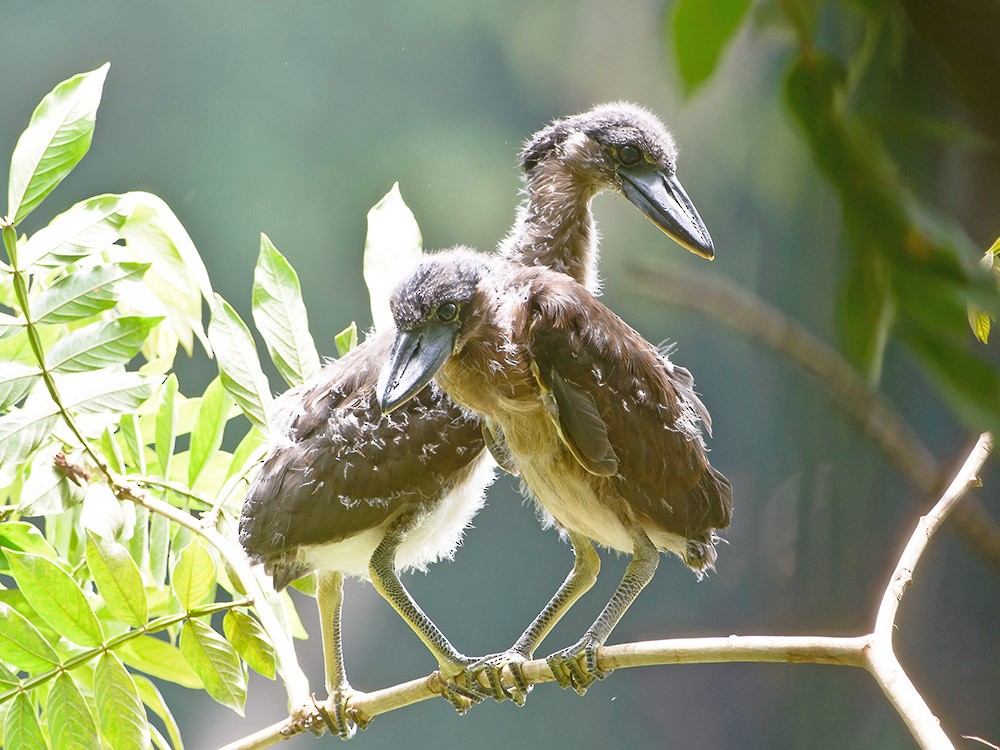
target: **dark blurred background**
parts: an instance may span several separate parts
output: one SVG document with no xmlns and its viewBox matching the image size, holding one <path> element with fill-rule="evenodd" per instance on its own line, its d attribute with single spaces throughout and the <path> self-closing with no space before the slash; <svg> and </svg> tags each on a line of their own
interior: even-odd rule
<svg viewBox="0 0 1000 750">
<path fill-rule="evenodd" d="M 779 357 L 716 323 L 636 295 L 627 273 L 636 263 L 723 276 L 747 286 L 828 341 L 837 341 L 836 311 L 848 258 L 838 195 L 819 175 L 807 142 L 783 103 L 782 82 L 793 46 L 791 31 L 768 20 L 775 7 L 760 2 L 706 86 L 683 98 L 667 24 L 672 7 L 658 0 L 519 0 L 486 4 L 436 0 L 417 3 L 97 2 L 6 0 L 0 12 L 0 153 L 6 161 L 36 102 L 61 79 L 112 61 L 91 153 L 23 228 L 32 231 L 62 208 L 92 194 L 140 189 L 160 195 L 173 207 L 205 258 L 214 286 L 247 318 L 259 233 L 264 230 L 298 270 L 320 353 L 333 355 L 333 336 L 353 320 L 371 325 L 361 268 L 366 211 L 398 180 L 431 249 L 461 242 L 490 250 L 509 228 L 519 196 L 515 154 L 523 139 L 551 119 L 615 98 L 637 101 L 664 117 L 682 145 L 679 174 L 714 236 L 718 259 L 710 266 L 673 245 L 626 203 L 606 195 L 594 205 L 601 229 L 606 302 L 653 341 L 678 341 L 676 360 L 691 368 L 715 421 L 712 460 L 734 482 L 735 515 L 715 574 L 700 582 L 676 560 L 667 560 L 610 641 L 725 634 L 858 634 L 869 631 L 885 581 L 925 502 L 823 394 Z M 860 670 L 804 665 L 699 665 L 623 670 L 581 698 L 548 685 L 534 690 L 525 709 L 489 703 L 461 718 L 442 700 L 383 715 L 352 741 L 357 748 L 433 747 L 906 748 L 913 742 L 871 679 Z M 946 529 L 925 557 L 897 620 L 900 658 L 950 734 L 1000 739 L 1000 605 L 998 572 Z M 458 647 L 470 654 L 496 651 L 513 642 L 571 566 L 570 548 L 538 525 L 508 481 L 499 480 L 454 561 L 407 580 L 414 594 Z M 922 34 L 937 33 L 891 2 L 906 58 L 868 93 L 866 115 L 896 123 L 898 99 L 908 96 L 963 135 L 952 139 L 901 127 L 891 147 L 903 175 L 933 208 L 956 219 L 982 251 L 998 236 L 997 153 L 952 89 L 962 89 Z M 346 595 L 345 636 L 349 675 L 355 688 L 373 690 L 429 672 L 434 660 L 369 585 L 351 584 Z M 973 433 L 957 421 L 907 349 L 890 341 L 880 386 L 946 466 L 964 455 Z M 254 677 L 245 719 L 182 687 L 164 687 L 190 749 L 217 747 L 285 716 L 282 688 Z M 606 554 L 600 582 L 545 642 L 546 653 L 576 640 L 619 579 L 625 562 Z M 321 653 L 314 605 L 302 597 L 299 608 L 312 638 L 298 646 L 317 693 L 322 693 Z M 215 372 L 200 350 L 177 363 L 183 392 L 198 394 Z M 978 497 L 1000 518 L 995 469 Z M 283 746 L 304 749 L 338 742 L 306 735 Z M 959 62 L 974 83 L 977 60 Z"/>
</svg>

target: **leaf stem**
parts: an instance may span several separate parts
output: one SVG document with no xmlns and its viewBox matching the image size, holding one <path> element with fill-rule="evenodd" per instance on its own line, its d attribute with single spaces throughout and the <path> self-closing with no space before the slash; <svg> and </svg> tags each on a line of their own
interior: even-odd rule
<svg viewBox="0 0 1000 750">
<path fill-rule="evenodd" d="M 0 706 L 20 693 L 26 692 L 46 683 L 60 674 L 68 672 L 90 661 L 95 658 L 139 637 L 157 632 L 189 619 L 239 607 L 247 607 L 253 605 L 253 599 L 245 598 L 240 600 L 225 602 L 219 602 L 194 608 L 188 611 L 151 620 L 145 625 L 114 637 L 101 646 L 84 651 L 49 671 L 29 679 L 18 686 L 0 694 Z"/>
</svg>

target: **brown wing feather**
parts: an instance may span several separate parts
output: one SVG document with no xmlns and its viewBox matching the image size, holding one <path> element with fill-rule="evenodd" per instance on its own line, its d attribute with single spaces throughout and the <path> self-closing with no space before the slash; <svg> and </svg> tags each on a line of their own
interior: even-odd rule
<svg viewBox="0 0 1000 750">
<path fill-rule="evenodd" d="M 301 546 L 337 542 L 383 524 L 409 506 L 434 501 L 449 489 L 451 478 L 474 460 L 484 448 L 479 421 L 459 408 L 433 385 L 388 417 L 381 415 L 374 393 L 379 371 L 393 342 L 393 333 L 375 335 L 344 357 L 326 366 L 316 382 L 283 395 L 286 408 L 297 410 L 287 415 L 283 431 L 250 487 L 240 519 L 240 540 L 253 561 L 264 562 L 277 587 L 308 572 L 297 562 L 295 552 Z"/>
<path fill-rule="evenodd" d="M 602 436 L 598 430 L 595 440 L 607 443 L 618 459 L 618 474 L 609 480 L 635 511 L 665 529 L 695 540 L 707 539 L 714 529 L 730 525 L 732 497 L 729 481 L 709 465 L 700 427 L 701 415 L 706 410 L 694 394 L 690 373 L 664 359 L 657 350 L 582 287 L 551 272 L 535 271 L 540 278 L 532 304 L 529 352 L 537 369 L 551 381 L 561 380 L 588 395 L 606 432 Z"/>
</svg>

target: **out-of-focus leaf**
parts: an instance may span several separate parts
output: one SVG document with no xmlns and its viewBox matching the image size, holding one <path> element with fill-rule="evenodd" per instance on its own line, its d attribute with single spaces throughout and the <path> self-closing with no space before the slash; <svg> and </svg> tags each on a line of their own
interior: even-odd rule
<svg viewBox="0 0 1000 750">
<path fill-rule="evenodd" d="M 176 398 L 178 383 L 176 375 L 170 373 L 161 391 L 159 408 L 157 412 L 155 432 L 156 440 L 156 453 L 162 476 L 168 476 L 170 462 L 173 454 L 176 434 L 175 425 L 177 411 Z"/>
<path fill-rule="evenodd" d="M 16 686 L 20 684 L 20 678 L 1 662 L 0 663 L 0 685 L 11 687 Z"/>
<path fill-rule="evenodd" d="M 127 304 L 143 315 L 167 314 L 169 326 L 158 327 L 157 331 L 173 331 L 173 349 L 179 342 L 188 354 L 192 354 L 194 336 L 208 349 L 202 326 L 202 297 L 211 304 L 213 292 L 206 268 L 193 242 L 181 223 L 166 203 L 157 196 L 142 192 L 129 192 L 121 197 L 126 220 L 120 232 L 134 258 L 153 264 L 144 279 L 146 289 L 154 294 L 140 298 L 130 298 Z M 144 354 L 150 359 L 166 355 L 170 341 L 165 337 L 156 350 L 144 348 Z M 154 297 L 158 304 L 150 307 Z"/>
<path fill-rule="evenodd" d="M 116 750 L 144 750 L 150 746 L 151 738 L 144 708 L 135 681 L 114 653 L 105 653 L 100 657 L 94 672 L 94 696 L 96 700 L 101 729 L 105 740 Z"/>
<path fill-rule="evenodd" d="M 13 362 L 0 362 L 0 411 L 5 411 L 22 400 L 40 379 L 40 369 L 34 366 Z"/>
<path fill-rule="evenodd" d="M 267 426 L 267 407 L 272 400 L 269 386 L 260 364 L 252 337 L 246 325 L 232 307 L 221 296 L 216 295 L 209 327 L 209 337 L 218 359 L 222 383 L 253 424 L 266 432 Z"/>
<path fill-rule="evenodd" d="M 32 624 L 29 620 L 5 603 L 0 602 L 0 659 L 9 664 L 29 672 L 42 672 L 50 669 L 59 663 L 59 657 L 50 644 Z"/>
<path fill-rule="evenodd" d="M 54 219 L 46 226 L 30 237 L 19 255 L 22 267 L 26 268 L 32 265 L 62 265 L 102 250 L 115 242 L 119 236 L 119 230 L 124 220 L 120 213 L 120 195 L 100 195 L 78 203 Z"/>
<path fill-rule="evenodd" d="M 389 299 L 395 286 L 406 278 L 422 257 L 422 237 L 414 215 L 402 199 L 397 182 L 391 189 L 368 213 L 368 228 L 364 252 L 363 273 L 369 292 L 373 321 L 377 331 L 391 330 L 394 324 L 389 305 Z"/>
<path fill-rule="evenodd" d="M 218 702 L 230 708 L 242 717 L 246 694 L 246 677 L 236 652 L 226 641 L 207 625 L 198 620 L 189 620 L 184 625 L 180 639 L 180 650 L 191 667 L 201 678 L 209 695 Z"/>
<path fill-rule="evenodd" d="M 114 650 L 126 664 L 152 676 L 192 689 L 201 689 L 204 685 L 199 677 L 182 657 L 177 648 L 163 640 L 150 636 L 141 636 L 135 639 L 127 641 Z"/>
<path fill-rule="evenodd" d="M 19 138 L 12 155 L 8 191 L 8 215 L 17 225 L 63 180 L 88 151 L 92 140 L 97 111 L 109 65 L 107 63 L 96 70 L 77 75 L 59 84 L 43 98 L 33 113 L 28 126 Z"/>
<path fill-rule="evenodd" d="M 48 747 L 39 722 L 37 710 L 33 700 L 23 691 L 15 696 L 5 718 L 3 739 L 5 750 L 37 750 Z"/>
<path fill-rule="evenodd" d="M 58 555 L 34 524 L 18 521 L 9 521 L 0 524 L 0 547 L 20 552 L 24 552 L 45 557 L 51 560 L 57 559 Z"/>
<path fill-rule="evenodd" d="M 976 431 L 1000 431 L 1000 377 L 993 366 L 964 347 L 962 342 L 949 335 L 930 331 L 914 326 L 909 326 L 901 332 L 905 341 L 927 366 L 928 370 L 946 398 L 964 423 Z"/>
<path fill-rule="evenodd" d="M 883 354 L 895 317 L 895 305 L 890 284 L 881 259 L 876 256 L 855 257 L 849 269 L 840 310 L 841 336 L 847 358 L 864 373 L 870 385 L 876 385 L 881 377 Z"/>
<path fill-rule="evenodd" d="M 162 585 L 166 577 L 169 554 L 169 545 L 170 529 L 169 520 L 161 514 L 154 514 L 150 520 L 149 539 L 150 569 L 154 585 L 158 586 Z"/>
<path fill-rule="evenodd" d="M 62 278 L 43 291 L 32 304 L 32 317 L 37 323 L 44 324 L 66 323 L 89 317 L 114 307 L 118 299 L 117 289 L 123 281 L 141 278 L 149 267 L 148 263 L 112 263 L 78 271 Z"/>
<path fill-rule="evenodd" d="M 290 264 L 265 235 L 261 234 L 259 254 L 255 270 L 252 300 L 252 312 L 254 321 L 265 342 L 269 354 L 280 374 L 290 386 L 296 386 L 314 377 L 319 372 L 320 362 L 314 342 L 309 332 L 307 312 L 302 299 L 298 276 Z"/>
<path fill-rule="evenodd" d="M 123 415 L 119 422 L 119 433 L 129 455 L 129 463 L 138 469 L 139 473 L 146 475 L 145 452 L 145 445 L 142 434 L 138 414 L 131 412 Z"/>
<path fill-rule="evenodd" d="M 19 465 L 28 460 L 45 439 L 49 437 L 56 422 L 55 407 L 40 413 L 30 410 L 19 410 L 0 416 L 0 481 L 0 486 L 5 486 L 10 484 Z"/>
<path fill-rule="evenodd" d="M 970 304 L 968 308 L 968 317 L 970 325 L 976 336 L 983 344 L 987 344 L 990 331 L 994 317 L 990 312 L 980 309 L 976 304 Z M 1000 238 L 998 238 L 982 258 L 980 262 L 983 267 L 991 272 L 995 288 L 1000 289 L 1000 247 Z"/>
<path fill-rule="evenodd" d="M 78 372 L 101 369 L 109 366 L 127 363 L 137 355 L 151 328 L 163 319 L 158 317 L 125 316 L 109 321 L 100 321 L 74 331 L 56 343 L 46 354 L 48 370 L 68 372 Z"/>
<path fill-rule="evenodd" d="M 122 413 L 133 411 L 149 398 L 162 381 L 162 377 L 141 374 L 134 372 L 114 372 L 103 371 L 68 374 L 59 376 L 57 381 L 64 406 L 71 411 L 82 414 L 96 414 L 109 412 Z"/>
<path fill-rule="evenodd" d="M 199 540 L 195 539 L 184 548 L 177 563 L 174 568 L 171 577 L 172 588 L 175 595 L 185 610 L 190 610 L 198 606 L 214 592 L 216 579 L 215 565 L 211 555 Z"/>
<path fill-rule="evenodd" d="M 147 622 L 147 598 L 140 571 L 126 548 L 117 542 L 104 539 L 88 531 L 86 545 L 87 566 L 110 613 L 119 620 L 134 627 L 142 627 Z"/>
<path fill-rule="evenodd" d="M 708 80 L 715 70 L 724 50 L 742 23 L 750 6 L 749 0 L 678 0 L 671 15 L 670 32 L 684 89 L 688 95 Z"/>
<path fill-rule="evenodd" d="M 18 553 L 9 550 L 5 553 L 11 568 L 11 574 L 28 601 L 38 614 L 51 626 L 69 640 L 82 646 L 95 647 L 103 643 L 103 632 L 99 621 L 82 591 L 74 579 L 60 567 L 46 558 L 28 553 Z"/>
<path fill-rule="evenodd" d="M 63 672 L 56 677 L 49 692 L 46 708 L 46 718 L 53 750 L 91 750 L 102 746 L 96 722 L 84 697 L 68 673 Z"/>
<path fill-rule="evenodd" d="M 343 356 L 357 346 L 358 340 L 358 330 L 356 321 L 352 321 L 350 325 L 335 336 L 335 345 L 339 356 Z"/>
<path fill-rule="evenodd" d="M 223 629 L 227 639 L 251 668 L 269 679 L 274 679 L 275 673 L 275 652 L 259 623 L 249 615 L 237 610 L 230 610 L 226 615 L 223 621 Z"/>
<path fill-rule="evenodd" d="M 51 443 L 37 451 L 31 461 L 30 472 L 19 493 L 19 507 L 25 515 L 34 516 L 61 512 L 82 501 L 86 488 L 76 484 L 56 465 L 57 457 L 61 450 L 61 444 Z M 39 553 L 35 550 L 25 550 L 34 552 Z"/>
<path fill-rule="evenodd" d="M 246 470 L 248 463 L 257 459 L 260 447 L 265 443 L 266 439 L 262 432 L 253 426 L 247 433 L 234 452 L 230 466 L 225 478 L 227 479 Z"/>
<path fill-rule="evenodd" d="M 232 403 L 231 398 L 218 376 L 207 387 L 201 401 L 201 405 L 196 423 L 191 433 L 190 450 L 188 468 L 188 486 L 193 487 L 210 457 L 220 448 L 227 420 L 227 415 Z"/>
<path fill-rule="evenodd" d="M 119 445 L 112 432 L 110 427 L 106 427 L 101 438 L 101 450 L 102 454 L 107 461 L 111 469 L 120 475 L 125 472 L 125 465 L 124 458 Z"/>
<path fill-rule="evenodd" d="M 162 721 L 170 736 L 171 742 L 175 750 L 183 750 L 183 744 L 178 725 L 162 696 L 152 681 L 140 675 L 132 675 L 143 703 Z"/>
</svg>

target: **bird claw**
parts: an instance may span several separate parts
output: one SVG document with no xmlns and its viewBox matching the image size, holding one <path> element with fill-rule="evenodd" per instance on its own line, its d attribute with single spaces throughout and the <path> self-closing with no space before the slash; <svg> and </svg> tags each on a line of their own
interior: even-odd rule
<svg viewBox="0 0 1000 750">
<path fill-rule="evenodd" d="M 463 715 L 473 706 L 492 696 L 492 692 L 482 687 L 478 680 L 470 680 L 467 676 L 467 670 L 474 663 L 473 659 L 468 659 L 459 665 L 459 671 L 454 674 L 450 674 L 443 669 L 439 670 L 438 677 L 441 684 L 441 695 L 450 702 L 459 714 Z"/>
<path fill-rule="evenodd" d="M 287 733 L 291 735 L 309 731 L 318 737 L 323 735 L 326 730 L 346 741 L 352 738 L 359 729 L 363 730 L 370 724 L 370 720 L 362 718 L 360 714 L 348 705 L 350 699 L 357 693 L 348 687 L 334 692 L 323 702 L 317 701 L 315 695 L 311 696 L 311 705 L 303 705 L 292 713 L 292 722 Z"/>
<path fill-rule="evenodd" d="M 604 680 L 610 673 L 599 669 L 597 661 L 597 650 L 601 644 L 591 639 L 585 638 L 579 642 L 547 657 L 546 661 L 560 687 L 564 688 L 571 688 L 580 695 L 584 695 L 589 687 L 596 680 Z"/>
<path fill-rule="evenodd" d="M 467 667 L 464 674 L 466 684 L 481 686 L 480 675 L 485 675 L 489 684 L 489 695 L 499 702 L 510 700 L 516 705 L 520 707 L 525 705 L 526 697 L 531 688 L 524 675 L 521 664 L 528 659 L 525 655 L 513 650 L 482 657 Z M 506 666 L 509 670 L 514 683 L 509 687 L 503 684 L 503 671 Z"/>
</svg>

